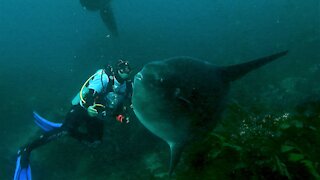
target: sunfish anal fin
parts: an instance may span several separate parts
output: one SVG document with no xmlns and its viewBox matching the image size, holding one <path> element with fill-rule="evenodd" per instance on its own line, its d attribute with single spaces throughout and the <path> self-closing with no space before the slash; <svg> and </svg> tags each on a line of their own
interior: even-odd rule
<svg viewBox="0 0 320 180">
<path fill-rule="evenodd" d="M 184 147 L 184 143 L 180 143 L 168 142 L 170 148 L 170 152 L 171 156 L 170 161 L 169 176 L 171 176 L 176 166 L 179 161 L 182 151 L 183 147 Z"/>
</svg>

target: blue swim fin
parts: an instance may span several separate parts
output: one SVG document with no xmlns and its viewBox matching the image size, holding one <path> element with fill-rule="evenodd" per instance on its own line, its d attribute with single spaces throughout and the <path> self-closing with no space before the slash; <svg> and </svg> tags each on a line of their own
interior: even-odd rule
<svg viewBox="0 0 320 180">
<path fill-rule="evenodd" d="M 20 154 L 17 159 L 15 172 L 14 176 L 14 180 L 32 180 L 31 172 L 31 168 L 29 162 L 29 158 L 26 154 L 25 156 L 21 154 Z"/>
<path fill-rule="evenodd" d="M 33 116 L 35 120 L 34 120 L 37 125 L 43 130 L 47 132 L 48 131 L 50 131 L 54 129 L 59 128 L 62 126 L 62 123 L 57 123 L 51 122 L 46 119 L 42 117 L 38 114 L 35 112 L 33 112 Z"/>
</svg>

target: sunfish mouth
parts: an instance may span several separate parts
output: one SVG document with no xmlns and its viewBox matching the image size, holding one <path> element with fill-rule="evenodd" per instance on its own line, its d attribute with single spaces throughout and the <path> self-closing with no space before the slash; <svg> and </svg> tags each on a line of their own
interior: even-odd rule
<svg viewBox="0 0 320 180">
<path fill-rule="evenodd" d="M 135 80 L 141 81 L 143 78 L 143 76 L 140 72 L 135 75 Z"/>
</svg>

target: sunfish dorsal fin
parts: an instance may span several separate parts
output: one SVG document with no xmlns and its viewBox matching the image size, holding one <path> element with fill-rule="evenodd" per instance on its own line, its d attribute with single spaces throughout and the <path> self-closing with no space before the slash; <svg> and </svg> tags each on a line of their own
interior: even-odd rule
<svg viewBox="0 0 320 180">
<path fill-rule="evenodd" d="M 100 15 L 104 23 L 107 27 L 112 35 L 116 37 L 118 36 L 118 29 L 115 17 L 113 11 L 113 9 L 111 5 L 111 0 L 107 0 L 109 1 L 103 1 L 102 6 L 100 10 Z"/>
<path fill-rule="evenodd" d="M 170 161 L 169 176 L 171 176 L 176 166 L 179 161 L 182 151 L 183 147 L 184 147 L 184 143 L 180 143 L 168 142 L 170 149 Z"/>
<path fill-rule="evenodd" d="M 249 72 L 262 66 L 279 58 L 287 54 L 289 52 L 287 51 L 283 51 L 281 52 L 257 59 L 250 61 L 245 63 L 222 67 L 222 71 L 224 78 L 225 82 L 226 80 L 227 82 L 236 80 L 240 78 Z"/>
</svg>

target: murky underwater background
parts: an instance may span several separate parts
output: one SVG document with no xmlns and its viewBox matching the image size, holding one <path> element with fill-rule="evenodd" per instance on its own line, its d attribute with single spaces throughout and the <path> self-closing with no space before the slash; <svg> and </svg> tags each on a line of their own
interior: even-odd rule
<svg viewBox="0 0 320 180">
<path fill-rule="evenodd" d="M 98 13 L 86 11 L 77 0 L 71 1 L 49 1 L 14 0 L 0 2 L 0 78 L 1 82 L 0 129 L 0 179 L 13 179 L 17 149 L 40 134 L 39 128 L 33 123 L 32 114 L 34 110 L 49 119 L 61 122 L 70 107 L 70 101 L 80 88 L 83 82 L 97 69 L 120 58 L 128 59 L 138 71 L 145 63 L 174 56 L 190 56 L 209 61 L 218 65 L 225 65 L 243 62 L 287 49 L 291 52 L 286 57 L 251 73 L 233 84 L 229 96 L 228 105 L 220 124 L 204 142 L 196 142 L 182 155 L 182 160 L 176 170 L 175 179 L 320 179 L 320 113 L 320 0 L 295 1 L 283 0 L 190 0 L 138 0 L 113 0 L 112 4 L 119 30 L 119 38 L 111 38 Z M 33 151 L 31 159 L 32 174 L 34 179 L 167 179 L 166 173 L 169 167 L 169 149 L 165 142 L 151 134 L 134 117 L 128 125 L 108 121 L 104 144 L 96 148 L 90 148 L 70 138 L 63 138 Z"/>
</svg>

